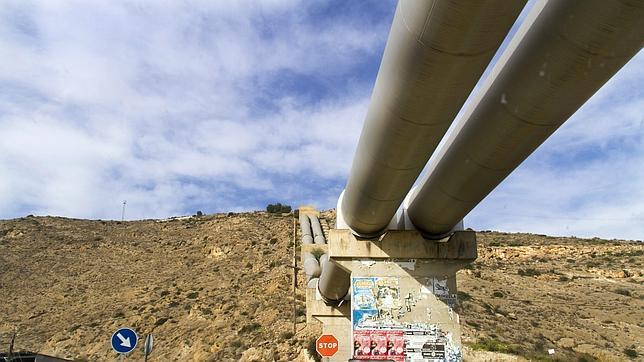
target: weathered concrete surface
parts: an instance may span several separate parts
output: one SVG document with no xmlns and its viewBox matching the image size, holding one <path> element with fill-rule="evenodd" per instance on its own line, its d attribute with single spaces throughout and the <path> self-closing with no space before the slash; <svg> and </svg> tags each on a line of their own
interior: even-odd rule
<svg viewBox="0 0 644 362">
<path fill-rule="evenodd" d="M 332 229 L 329 234 L 329 256 L 335 260 L 341 260 L 357 258 L 386 259 L 390 258 L 405 259 L 452 259 L 466 261 L 474 261 L 477 256 L 475 231 L 458 231 L 451 236 L 438 240 L 426 240 L 417 231 L 389 231 L 376 240 L 357 239 L 349 230 Z"/>
</svg>

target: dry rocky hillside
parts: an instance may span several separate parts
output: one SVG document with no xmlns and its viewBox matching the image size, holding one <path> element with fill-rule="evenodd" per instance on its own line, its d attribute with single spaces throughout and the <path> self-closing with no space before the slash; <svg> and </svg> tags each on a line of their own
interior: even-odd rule
<svg viewBox="0 0 644 362">
<path fill-rule="evenodd" d="M 13 331 L 17 331 L 15 349 L 35 351 L 78 360 L 116 360 L 109 343 L 111 335 L 119 326 L 133 327 L 141 336 L 151 333 L 155 335 L 155 348 L 150 361 L 308 360 L 307 350 L 320 327 L 305 325 L 302 279 L 297 293 L 297 334 L 292 334 L 292 217 L 256 212 L 209 215 L 162 221 L 150 220 L 127 222 L 78 220 L 53 217 L 30 217 L 0 222 L 0 352 L 5 352 Z M 479 258 L 470 268 L 459 272 L 459 295 L 465 342 L 469 345 L 468 360 L 642 360 L 644 341 L 644 247 L 642 243 L 593 239 L 557 238 L 538 235 L 480 232 L 479 238 Z M 138 347 L 127 359 L 142 360 L 142 350 Z M 335 215 L 331 210 L 322 215 L 332 224 Z"/>
</svg>

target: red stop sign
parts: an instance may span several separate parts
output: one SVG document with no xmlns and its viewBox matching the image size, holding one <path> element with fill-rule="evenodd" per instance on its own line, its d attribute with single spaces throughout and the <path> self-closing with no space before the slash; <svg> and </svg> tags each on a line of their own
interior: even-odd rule
<svg viewBox="0 0 644 362">
<path fill-rule="evenodd" d="M 330 357 L 334 355 L 338 350 L 338 341 L 335 336 L 329 334 L 325 334 L 321 336 L 316 340 L 316 350 L 321 356 L 326 357 Z"/>
</svg>

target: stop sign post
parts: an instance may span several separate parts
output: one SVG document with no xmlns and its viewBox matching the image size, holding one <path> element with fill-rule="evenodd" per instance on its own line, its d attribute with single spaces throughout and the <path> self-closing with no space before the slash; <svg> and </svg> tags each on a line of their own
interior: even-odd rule
<svg viewBox="0 0 644 362">
<path fill-rule="evenodd" d="M 316 340 L 316 351 L 323 357 L 331 357 L 338 351 L 338 347 L 339 343 L 335 336 L 331 334 L 324 334 Z"/>
</svg>

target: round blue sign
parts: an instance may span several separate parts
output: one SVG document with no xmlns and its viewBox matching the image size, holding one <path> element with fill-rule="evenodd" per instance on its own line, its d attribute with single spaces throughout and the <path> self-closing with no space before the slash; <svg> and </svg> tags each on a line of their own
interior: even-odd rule
<svg viewBox="0 0 644 362">
<path fill-rule="evenodd" d="M 136 333 L 130 328 L 120 328 L 112 335 L 111 342 L 112 348 L 118 353 L 128 353 L 132 351 L 136 347 L 138 340 Z"/>
</svg>

